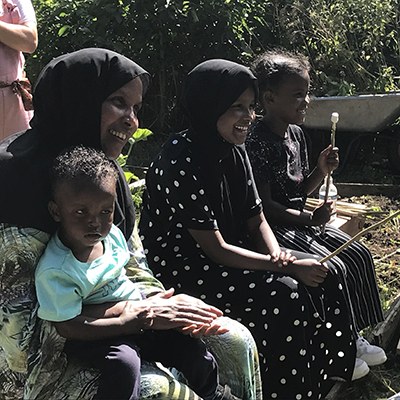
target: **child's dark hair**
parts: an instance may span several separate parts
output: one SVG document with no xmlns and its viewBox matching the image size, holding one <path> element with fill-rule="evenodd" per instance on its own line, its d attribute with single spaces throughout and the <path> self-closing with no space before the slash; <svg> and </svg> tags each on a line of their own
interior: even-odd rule
<svg viewBox="0 0 400 400">
<path fill-rule="evenodd" d="M 273 91 L 277 89 L 285 78 L 292 75 L 298 75 L 310 71 L 311 67 L 307 58 L 303 55 L 280 49 L 274 49 L 266 52 L 256 57 L 251 66 L 252 71 L 258 80 L 259 91 L 262 92 L 269 90 Z"/>
<path fill-rule="evenodd" d="M 116 182 L 118 178 L 118 173 L 114 164 L 107 158 L 103 152 L 90 148 L 81 146 L 77 146 L 68 149 L 60 153 L 55 159 L 50 172 L 50 181 L 52 194 L 54 198 L 54 191 L 57 185 L 64 182 L 72 182 L 77 180 L 81 180 L 98 185 L 106 179 L 110 179 Z"/>
</svg>

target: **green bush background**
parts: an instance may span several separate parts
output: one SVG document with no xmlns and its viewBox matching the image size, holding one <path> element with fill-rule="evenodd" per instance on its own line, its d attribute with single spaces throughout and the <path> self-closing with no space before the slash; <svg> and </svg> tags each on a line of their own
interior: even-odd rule
<svg viewBox="0 0 400 400">
<path fill-rule="evenodd" d="M 28 58 L 27 71 L 33 82 L 44 65 L 55 56 L 85 47 L 104 47 L 120 52 L 136 61 L 152 74 L 152 83 L 141 118 L 143 126 L 159 134 L 180 130 L 185 125 L 179 106 L 179 97 L 182 80 L 188 71 L 201 61 L 210 58 L 225 58 L 249 64 L 255 55 L 269 48 L 279 46 L 304 53 L 310 58 L 313 68 L 313 95 L 342 95 L 366 92 L 373 93 L 399 89 L 400 59 L 400 13 L 399 0 L 197 0 L 33 0 L 38 20 L 39 46 L 34 55 Z"/>
</svg>

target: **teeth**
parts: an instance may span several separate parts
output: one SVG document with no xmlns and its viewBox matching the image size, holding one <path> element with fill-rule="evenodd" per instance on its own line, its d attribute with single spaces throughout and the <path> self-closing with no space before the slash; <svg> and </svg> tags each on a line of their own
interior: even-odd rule
<svg viewBox="0 0 400 400">
<path fill-rule="evenodd" d="M 110 132 L 112 135 L 117 137 L 123 140 L 126 140 L 127 136 L 127 135 L 121 132 L 116 131 L 111 129 Z"/>
<path fill-rule="evenodd" d="M 236 129 L 244 131 L 247 131 L 248 129 L 248 125 L 244 126 L 235 126 L 235 130 Z"/>
</svg>

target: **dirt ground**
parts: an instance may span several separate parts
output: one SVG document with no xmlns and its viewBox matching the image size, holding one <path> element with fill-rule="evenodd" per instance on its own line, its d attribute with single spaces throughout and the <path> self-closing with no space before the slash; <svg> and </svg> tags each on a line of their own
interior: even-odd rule
<svg viewBox="0 0 400 400">
<path fill-rule="evenodd" d="M 375 262 L 378 285 L 380 290 L 382 304 L 385 312 L 389 309 L 393 302 L 400 294 L 400 219 L 396 218 L 379 228 L 368 233 L 360 239 L 372 252 Z M 395 394 L 400 392 L 400 355 L 396 355 L 395 351 L 387 351 L 388 360 L 384 365 L 371 368 L 371 372 L 364 378 L 343 387 L 339 393 L 341 400 L 379 400 L 387 399 Z M 391 212 L 397 211 L 400 207 L 400 199 L 395 199 L 382 196 L 363 196 L 361 197 L 352 197 L 348 200 L 358 203 L 364 204 L 376 210 L 385 212 L 385 214 L 367 220 L 365 227 L 379 221 Z"/>
</svg>

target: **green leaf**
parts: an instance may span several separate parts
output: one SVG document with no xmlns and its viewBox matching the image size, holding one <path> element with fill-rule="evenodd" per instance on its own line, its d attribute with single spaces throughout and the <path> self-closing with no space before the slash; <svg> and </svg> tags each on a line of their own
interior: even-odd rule
<svg viewBox="0 0 400 400">
<path fill-rule="evenodd" d="M 145 128 L 140 128 L 136 130 L 132 137 L 134 140 L 136 142 L 144 140 L 146 140 L 148 136 L 152 135 L 154 133 L 150 130 Z"/>
<path fill-rule="evenodd" d="M 65 25 L 61 27 L 58 32 L 58 36 L 61 37 L 66 36 L 71 27 L 72 26 L 66 25 Z"/>
</svg>

